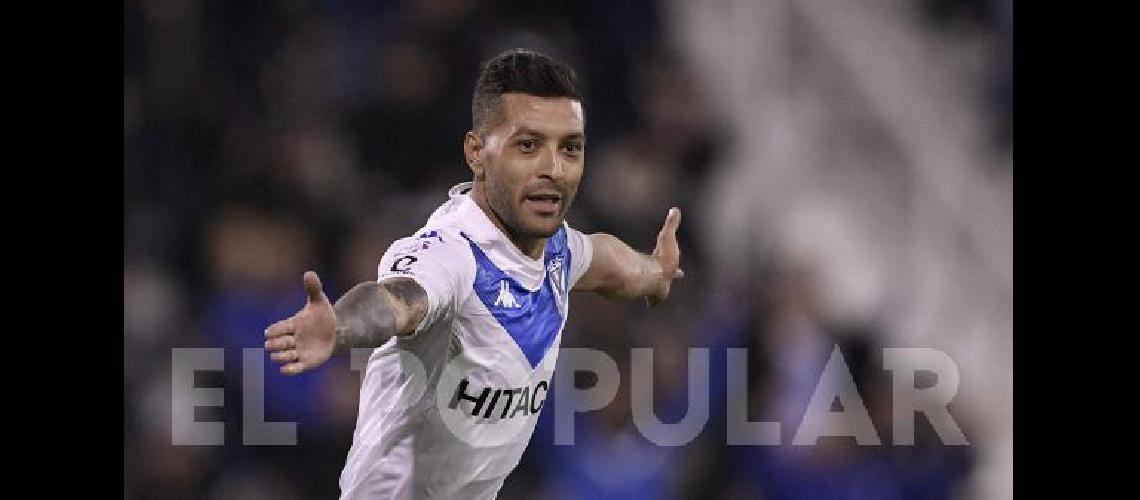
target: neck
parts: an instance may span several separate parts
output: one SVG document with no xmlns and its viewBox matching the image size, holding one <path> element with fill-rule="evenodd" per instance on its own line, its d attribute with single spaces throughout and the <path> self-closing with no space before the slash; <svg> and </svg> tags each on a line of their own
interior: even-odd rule
<svg viewBox="0 0 1140 500">
<path fill-rule="evenodd" d="M 508 227 L 490 205 L 488 201 L 484 182 L 476 179 L 471 190 L 471 196 L 477 205 L 487 216 L 494 225 L 507 237 L 509 241 L 525 255 L 536 260 L 540 259 L 545 246 L 546 238 L 531 238 L 518 235 Z"/>
</svg>

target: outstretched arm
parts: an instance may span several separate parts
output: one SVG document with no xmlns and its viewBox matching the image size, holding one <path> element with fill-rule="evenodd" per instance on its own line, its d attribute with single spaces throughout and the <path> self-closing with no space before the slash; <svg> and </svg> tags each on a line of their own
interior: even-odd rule
<svg viewBox="0 0 1140 500">
<path fill-rule="evenodd" d="M 382 282 L 366 282 L 356 285 L 332 305 L 324 293 L 318 276 L 310 270 L 303 277 L 308 302 L 298 313 L 267 328 L 265 346 L 272 360 L 281 364 L 281 373 L 295 374 L 315 368 L 326 361 L 335 353 L 358 347 L 366 348 L 377 347 L 392 336 L 411 333 L 422 320 L 428 310 L 428 299 L 423 289 L 413 280 L 405 278 L 388 279 Z"/>
<path fill-rule="evenodd" d="M 656 249 L 649 256 L 636 251 L 614 236 L 604 233 L 596 233 L 589 235 L 593 250 L 593 257 L 588 269 L 574 287 L 574 291 L 593 291 L 609 298 L 624 299 L 646 297 L 650 305 L 656 305 L 667 298 L 673 280 L 683 277 L 684 273 L 679 268 L 679 249 L 675 235 L 681 218 L 681 211 L 675 207 L 669 211 L 664 224 L 657 237 Z"/>
</svg>

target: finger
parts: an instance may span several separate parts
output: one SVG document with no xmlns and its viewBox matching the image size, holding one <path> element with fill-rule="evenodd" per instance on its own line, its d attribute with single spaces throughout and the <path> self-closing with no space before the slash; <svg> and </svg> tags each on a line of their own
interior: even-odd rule
<svg viewBox="0 0 1140 500">
<path fill-rule="evenodd" d="M 265 342 L 265 348 L 270 351 L 282 351 L 296 347 L 295 338 L 293 335 L 288 335 L 270 339 Z"/>
<path fill-rule="evenodd" d="M 264 333 L 267 338 L 272 338 L 293 333 L 293 325 L 292 318 L 287 318 L 289 319 L 282 320 L 275 323 L 266 329 Z"/>
<path fill-rule="evenodd" d="M 676 207 L 672 207 L 668 212 L 666 219 L 661 231 L 662 234 L 675 235 L 681 219 L 681 213 L 680 209 Z"/>
<path fill-rule="evenodd" d="M 274 362 L 284 363 L 296 361 L 299 359 L 299 353 L 294 349 L 291 349 L 283 351 L 275 352 L 271 353 L 270 357 Z"/>
<path fill-rule="evenodd" d="M 680 269 L 677 269 L 674 275 L 674 279 L 680 279 L 684 277 L 685 275 L 684 271 Z"/>
<path fill-rule="evenodd" d="M 298 361 L 282 366 L 280 372 L 287 375 L 293 375 L 298 374 L 304 371 L 304 365 Z"/>
<path fill-rule="evenodd" d="M 311 271 L 307 271 L 303 277 L 304 286 L 307 296 L 309 302 L 318 302 L 323 300 L 322 284 L 316 272 Z"/>
<path fill-rule="evenodd" d="M 269 354 L 269 359 L 282 363 L 292 362 L 300 359 L 300 354 L 296 353 L 296 349 L 292 349 L 287 351 L 282 351 Z"/>
</svg>

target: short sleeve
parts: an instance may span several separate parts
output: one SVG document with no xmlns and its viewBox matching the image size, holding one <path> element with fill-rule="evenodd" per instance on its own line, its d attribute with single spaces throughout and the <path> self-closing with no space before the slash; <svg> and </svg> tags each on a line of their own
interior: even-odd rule
<svg viewBox="0 0 1140 500">
<path fill-rule="evenodd" d="M 570 266 L 570 279 L 569 288 L 572 289 L 579 279 L 586 273 L 592 261 L 593 251 L 592 240 L 585 234 L 566 225 L 567 243 L 571 253 Z"/>
<path fill-rule="evenodd" d="M 451 317 L 458 301 L 459 283 L 463 275 L 462 266 L 466 264 L 465 256 L 458 253 L 454 242 L 447 241 L 448 237 L 441 231 L 422 231 L 418 236 L 409 237 L 398 240 L 392 244 L 382 258 L 378 266 L 378 283 L 393 278 L 409 278 L 421 286 L 428 297 L 429 307 L 423 319 L 411 335 L 417 335 L 438 322 Z"/>
</svg>

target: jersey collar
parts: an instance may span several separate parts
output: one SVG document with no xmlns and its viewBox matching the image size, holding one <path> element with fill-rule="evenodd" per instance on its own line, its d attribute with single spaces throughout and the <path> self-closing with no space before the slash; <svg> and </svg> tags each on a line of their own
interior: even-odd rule
<svg viewBox="0 0 1140 500">
<path fill-rule="evenodd" d="M 490 219 L 487 215 L 476 203 L 469 194 L 474 183 L 469 181 L 455 185 L 448 192 L 450 198 L 457 200 L 462 214 L 461 225 L 465 234 L 485 252 L 496 264 L 520 278 L 528 288 L 532 288 L 541 282 L 545 272 L 544 254 L 538 259 L 533 259 L 522 253 Z"/>
</svg>

